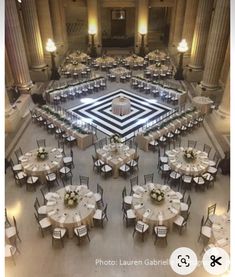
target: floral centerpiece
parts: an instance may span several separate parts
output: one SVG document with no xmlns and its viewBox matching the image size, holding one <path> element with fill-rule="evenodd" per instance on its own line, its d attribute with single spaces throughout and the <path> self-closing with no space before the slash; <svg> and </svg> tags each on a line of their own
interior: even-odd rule
<svg viewBox="0 0 235 277">
<path fill-rule="evenodd" d="M 163 191 L 159 189 L 154 188 L 154 190 L 153 188 L 150 192 L 150 196 L 153 202 L 157 204 L 159 204 L 163 202 L 165 198 L 165 195 Z"/>
<path fill-rule="evenodd" d="M 121 138 L 119 134 L 115 134 L 110 137 L 110 142 L 113 143 L 121 143 L 121 141 L 122 143 Z"/>
<path fill-rule="evenodd" d="M 68 207 L 73 207 L 77 205 L 78 203 L 78 192 L 74 191 L 69 191 L 65 193 L 64 198 L 64 204 Z"/>
<path fill-rule="evenodd" d="M 184 150 L 184 154 L 183 155 L 184 159 L 188 162 L 192 162 L 196 160 L 197 156 L 196 152 L 191 148 L 188 148 Z"/>
<path fill-rule="evenodd" d="M 41 160 L 45 160 L 48 156 L 48 152 L 46 152 L 45 148 L 41 147 L 39 147 L 39 149 L 37 151 L 37 158 Z"/>
</svg>

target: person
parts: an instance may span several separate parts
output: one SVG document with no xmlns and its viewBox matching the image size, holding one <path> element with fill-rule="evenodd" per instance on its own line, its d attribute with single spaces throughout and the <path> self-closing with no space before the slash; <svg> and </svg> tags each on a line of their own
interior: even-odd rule
<svg viewBox="0 0 235 277">
<path fill-rule="evenodd" d="M 225 156 L 219 163 L 218 168 L 220 168 L 223 175 L 230 175 L 230 152 L 228 151 L 225 152 Z"/>
</svg>

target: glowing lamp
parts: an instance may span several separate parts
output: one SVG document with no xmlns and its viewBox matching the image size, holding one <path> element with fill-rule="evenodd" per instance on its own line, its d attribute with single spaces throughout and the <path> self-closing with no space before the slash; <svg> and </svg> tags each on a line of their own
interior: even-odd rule
<svg viewBox="0 0 235 277">
<path fill-rule="evenodd" d="M 46 46 L 46 50 L 51 53 L 56 51 L 56 49 L 57 49 L 55 44 L 53 40 L 49 38 L 47 41 Z"/>
<path fill-rule="evenodd" d="M 182 39 L 177 48 L 177 50 L 181 53 L 186 53 L 184 52 L 188 51 L 189 48 L 188 47 L 187 41 L 184 39 Z"/>
</svg>

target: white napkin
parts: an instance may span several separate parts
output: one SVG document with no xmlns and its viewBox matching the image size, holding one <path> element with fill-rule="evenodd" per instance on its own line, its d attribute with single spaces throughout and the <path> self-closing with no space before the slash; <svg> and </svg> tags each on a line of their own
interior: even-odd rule
<svg viewBox="0 0 235 277">
<path fill-rule="evenodd" d="M 59 220 L 59 223 L 64 223 L 66 219 L 66 215 L 62 215 Z"/>
<path fill-rule="evenodd" d="M 28 164 L 25 166 L 23 167 L 26 169 L 32 165 Z"/>
<path fill-rule="evenodd" d="M 143 217 L 144 218 L 146 218 L 150 215 L 151 211 L 152 210 L 148 209 L 144 212 Z"/>
<path fill-rule="evenodd" d="M 24 156 L 31 156 L 32 154 L 28 152 L 24 154 L 26 155 Z"/>
<path fill-rule="evenodd" d="M 45 169 L 48 170 L 51 168 L 47 165 L 45 165 Z"/>
<path fill-rule="evenodd" d="M 106 158 L 108 161 L 112 159 L 112 157 L 110 156 Z"/>
<path fill-rule="evenodd" d="M 136 191 L 140 192 L 144 192 L 145 191 L 143 187 L 142 186 L 138 186 L 136 190 Z"/>
<path fill-rule="evenodd" d="M 171 196 L 175 195 L 175 192 L 174 191 L 170 191 L 169 194 Z"/>
<path fill-rule="evenodd" d="M 56 148 L 54 148 L 50 151 L 52 152 L 56 151 Z"/>
<path fill-rule="evenodd" d="M 139 199 L 143 197 L 142 196 L 138 194 L 134 193 L 133 196 L 134 197 Z"/>
<path fill-rule="evenodd" d="M 137 203 L 134 207 L 135 209 L 139 209 L 143 207 L 144 207 L 144 205 L 138 204 Z"/>
<path fill-rule="evenodd" d="M 29 160 L 26 158 L 21 158 L 20 161 L 23 162 L 27 162 Z"/>
<path fill-rule="evenodd" d="M 170 208 L 171 212 L 175 214 L 179 213 L 178 212 L 175 208 L 171 207 Z"/>
<path fill-rule="evenodd" d="M 121 163 L 123 160 L 123 159 L 119 157 L 118 159 Z"/>
<path fill-rule="evenodd" d="M 62 153 L 63 151 L 63 149 L 59 148 L 58 151 Z"/>
<path fill-rule="evenodd" d="M 56 204 L 56 201 L 48 201 L 47 204 L 47 206 L 52 206 Z"/>
<path fill-rule="evenodd" d="M 74 215 L 74 222 L 80 222 L 81 221 L 81 217 L 78 215 Z"/>
<path fill-rule="evenodd" d="M 229 242 L 225 239 L 223 238 L 219 240 L 218 239 L 217 244 L 218 246 L 223 247 L 227 245 L 228 243 Z"/>
<path fill-rule="evenodd" d="M 221 228 L 221 226 L 217 224 L 213 224 L 213 229 L 216 230 L 220 230 Z"/>
<path fill-rule="evenodd" d="M 70 185 L 68 185 L 65 187 L 65 191 L 68 192 L 70 191 Z"/>
<path fill-rule="evenodd" d="M 148 183 L 148 185 L 147 185 L 149 189 L 150 190 L 154 189 L 154 184 L 152 183 Z"/>
<path fill-rule="evenodd" d="M 58 165 L 58 162 L 56 161 L 51 162 L 55 165 Z"/>
<path fill-rule="evenodd" d="M 37 169 L 36 165 L 35 168 L 34 166 L 32 170 L 34 171 L 38 170 Z"/>
<path fill-rule="evenodd" d="M 91 204 L 87 204 L 87 207 L 90 209 L 94 209 L 95 207 L 95 205 Z"/>
<path fill-rule="evenodd" d="M 54 157 L 58 158 L 62 158 L 62 155 L 57 155 Z"/>
<path fill-rule="evenodd" d="M 172 202 L 175 203 L 180 203 L 180 200 L 178 199 L 173 199 Z"/>
<path fill-rule="evenodd" d="M 86 193 L 85 196 L 90 197 L 94 196 L 93 195 L 93 192 L 89 191 L 91 192 Z"/>
<path fill-rule="evenodd" d="M 48 212 L 48 216 L 50 216 L 54 215 L 57 211 L 56 210 L 52 210 Z"/>
<path fill-rule="evenodd" d="M 52 197 L 57 199 L 60 198 L 59 194 L 58 194 L 55 192 L 53 192 L 52 195 Z"/>
</svg>

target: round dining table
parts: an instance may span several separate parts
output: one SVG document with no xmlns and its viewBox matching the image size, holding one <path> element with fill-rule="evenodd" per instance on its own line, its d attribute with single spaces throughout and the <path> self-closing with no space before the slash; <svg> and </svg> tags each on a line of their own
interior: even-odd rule
<svg viewBox="0 0 235 277">
<path fill-rule="evenodd" d="M 63 156 L 62 154 L 63 150 L 58 148 L 50 147 L 44 147 L 45 151 L 48 153 L 47 158 L 42 160 L 37 157 L 38 149 L 34 149 L 24 154 L 20 159 L 22 166 L 23 170 L 27 175 L 31 176 L 35 176 L 40 178 L 44 180 L 46 175 L 50 173 L 55 172 L 62 167 L 63 163 Z"/>
<path fill-rule="evenodd" d="M 118 115 L 126 115 L 130 113 L 131 111 L 131 103 L 129 99 L 125 97 L 117 97 L 112 100 L 112 113 Z"/>
<path fill-rule="evenodd" d="M 168 156 L 168 163 L 171 169 L 181 174 L 193 176 L 197 176 L 202 174 L 206 172 L 209 166 L 209 161 L 207 153 L 196 149 L 180 147 L 170 150 L 166 151 L 166 155 Z M 186 150 L 191 150 L 195 153 L 196 157 L 194 160 L 189 160 L 184 158 L 184 151 Z"/>
<path fill-rule="evenodd" d="M 149 183 L 144 186 L 136 186 L 133 196 L 132 201 L 132 208 L 134 209 L 137 219 L 142 221 L 153 226 L 156 225 L 164 225 L 171 229 L 174 221 L 180 212 L 180 195 L 168 187 L 170 186 L 153 183 Z M 165 198 L 161 203 L 157 203 L 151 199 L 150 193 L 152 189 L 159 189 L 164 192 Z"/>
<path fill-rule="evenodd" d="M 85 225 L 91 227 L 93 226 L 93 215 L 95 214 L 96 206 L 96 200 L 93 192 L 88 189 L 87 186 L 82 185 L 80 186 L 70 185 L 60 189 L 55 192 L 50 192 L 45 196 L 47 200 L 47 214 L 50 221 L 53 227 L 59 227 L 66 228 L 68 233 L 69 238 L 72 238 L 74 233 L 74 228 L 81 225 Z M 66 192 L 72 192 L 75 191 L 78 193 L 78 202 L 76 206 L 70 207 L 66 206 L 64 201 L 64 197 Z"/>
</svg>

